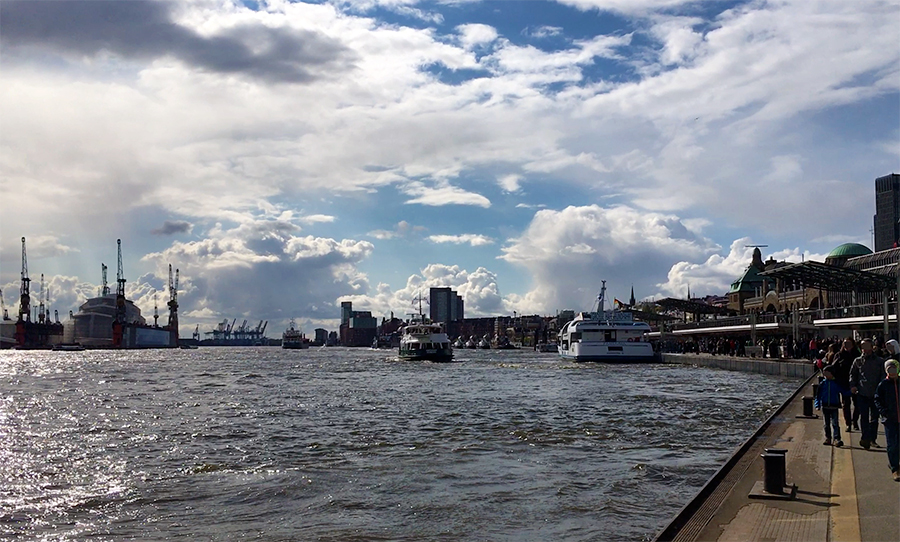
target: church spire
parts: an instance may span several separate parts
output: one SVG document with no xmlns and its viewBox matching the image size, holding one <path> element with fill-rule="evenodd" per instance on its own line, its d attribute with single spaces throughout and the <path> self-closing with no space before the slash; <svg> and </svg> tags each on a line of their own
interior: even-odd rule
<svg viewBox="0 0 900 542">
<path fill-rule="evenodd" d="M 631 291 L 631 295 L 629 301 L 629 305 L 632 307 L 634 307 L 636 303 L 635 297 L 634 294 L 634 289 L 632 284 Z"/>
</svg>

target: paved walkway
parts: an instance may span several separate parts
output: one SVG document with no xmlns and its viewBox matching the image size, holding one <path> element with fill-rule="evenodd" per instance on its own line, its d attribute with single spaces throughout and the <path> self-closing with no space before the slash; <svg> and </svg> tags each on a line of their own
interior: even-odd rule
<svg viewBox="0 0 900 542">
<path fill-rule="evenodd" d="M 846 542 L 900 542 L 900 484 L 892 479 L 884 449 L 863 450 L 858 444 L 860 433 L 842 434 L 845 447 L 824 446 L 823 418 L 804 418 L 802 395 L 812 396 L 811 386 L 807 386 L 772 422 L 722 478 L 712 493 L 702 503 L 698 503 L 690 517 L 674 536 L 661 536 L 659 540 L 742 542 L 823 541 Z M 762 452 L 767 448 L 786 449 L 786 481 L 797 486 L 796 498 L 788 500 L 759 499 L 749 497 L 756 484 L 764 479 Z M 880 430 L 878 444 L 884 445 L 884 432 Z"/>
</svg>

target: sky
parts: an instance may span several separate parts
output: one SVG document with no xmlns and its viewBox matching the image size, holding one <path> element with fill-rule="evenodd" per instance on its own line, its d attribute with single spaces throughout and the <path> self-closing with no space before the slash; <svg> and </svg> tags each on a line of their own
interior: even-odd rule
<svg viewBox="0 0 900 542">
<path fill-rule="evenodd" d="M 776 260 L 821 259 L 844 241 L 871 245 L 875 178 L 900 170 L 900 0 L 661 0 L 453 1 L 379 0 L 302 2 L 209 0 L 155 1 L 1 1 L 0 6 L 0 283 L 8 310 L 17 313 L 22 237 L 26 240 L 32 299 L 40 295 L 40 275 L 44 273 L 51 307 L 64 316 L 98 291 L 104 262 L 115 285 L 117 239 L 121 239 L 128 295 L 151 317 L 155 292 L 163 313 L 169 263 L 180 270 L 181 336 L 225 319 L 268 320 L 272 337 L 293 317 L 305 328 L 337 328 L 341 300 L 378 317 L 411 313 L 415 296 L 433 286 L 451 286 L 464 298 L 466 317 L 589 310 L 604 279 L 611 299 L 676 297 L 723 294 L 749 263 L 754 244 Z"/>
</svg>

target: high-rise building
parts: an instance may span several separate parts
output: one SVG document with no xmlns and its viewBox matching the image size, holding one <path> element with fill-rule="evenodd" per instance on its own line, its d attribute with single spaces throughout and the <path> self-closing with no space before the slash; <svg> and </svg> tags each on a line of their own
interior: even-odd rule
<svg viewBox="0 0 900 542">
<path fill-rule="evenodd" d="M 446 323 L 459 321 L 464 318 L 464 303 L 462 298 L 457 295 L 457 293 L 447 286 L 443 288 L 430 288 L 430 294 L 429 298 L 430 304 L 430 317 L 433 322 L 442 322 Z"/>
<path fill-rule="evenodd" d="M 900 240 L 900 174 L 893 173 L 875 179 L 875 199 L 876 213 L 874 217 L 874 252 L 895 248 Z"/>
<path fill-rule="evenodd" d="M 352 316 L 353 311 L 352 308 L 352 302 L 341 302 L 341 324 L 345 325 L 349 324 L 349 321 Z"/>
</svg>

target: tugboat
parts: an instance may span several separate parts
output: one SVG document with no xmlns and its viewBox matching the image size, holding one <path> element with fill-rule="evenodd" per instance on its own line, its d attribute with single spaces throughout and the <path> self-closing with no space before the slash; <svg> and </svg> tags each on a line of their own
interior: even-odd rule
<svg viewBox="0 0 900 542">
<path fill-rule="evenodd" d="M 309 349 L 309 341 L 302 332 L 296 325 L 294 319 L 291 319 L 289 323 L 289 327 L 284 331 L 282 339 L 282 349 Z"/>
<path fill-rule="evenodd" d="M 564 358 L 578 362 L 583 361 L 619 362 L 627 363 L 652 362 L 656 360 L 651 343 L 646 340 L 646 334 L 651 331 L 650 326 L 643 322 L 634 322 L 630 311 L 603 310 L 606 290 L 605 281 L 602 281 L 602 287 L 598 297 L 596 311 L 579 313 L 573 321 L 567 323 L 558 334 L 559 342 L 559 354 Z"/>
</svg>

